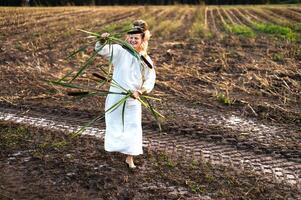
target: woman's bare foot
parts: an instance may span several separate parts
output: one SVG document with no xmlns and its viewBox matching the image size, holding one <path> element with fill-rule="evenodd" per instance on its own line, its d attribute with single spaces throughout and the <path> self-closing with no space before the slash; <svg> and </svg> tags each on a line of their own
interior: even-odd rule
<svg viewBox="0 0 301 200">
<path fill-rule="evenodd" d="M 129 168 L 133 169 L 136 168 L 136 167 L 133 161 L 133 156 L 127 156 L 126 161 L 127 165 L 128 163 Z"/>
</svg>

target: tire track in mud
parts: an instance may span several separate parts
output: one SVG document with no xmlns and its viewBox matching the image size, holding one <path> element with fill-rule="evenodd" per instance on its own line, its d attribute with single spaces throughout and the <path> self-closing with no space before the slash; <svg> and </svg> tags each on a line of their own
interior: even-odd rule
<svg viewBox="0 0 301 200">
<path fill-rule="evenodd" d="M 295 161 L 301 163 L 301 145 L 297 142 L 301 140 L 301 132 L 300 127 L 296 127 L 278 124 L 268 124 L 248 118 L 239 117 L 240 113 L 217 115 L 212 110 L 203 108 L 191 108 L 181 105 L 169 103 L 168 107 L 177 108 L 175 111 L 177 116 L 182 119 L 189 118 L 191 122 L 169 123 L 168 127 L 170 132 L 173 132 L 179 130 L 187 134 L 195 134 L 202 138 L 214 139 L 221 142 L 227 141 L 240 148 L 247 148 L 257 152 L 270 153 L 280 156 L 280 153 L 284 157 Z"/>
<path fill-rule="evenodd" d="M 269 154 L 257 153 L 248 149 L 241 149 L 227 143 L 217 143 L 218 135 L 212 135 L 208 138 L 200 138 L 196 133 L 180 130 L 172 132 L 162 133 L 158 133 L 151 128 L 144 130 L 144 139 L 143 146 L 151 150 L 162 151 L 174 156 L 178 156 L 183 155 L 188 158 L 195 159 L 203 159 L 217 165 L 231 166 L 238 170 L 251 170 L 261 175 L 268 177 L 271 182 L 283 182 L 301 188 L 301 163 L 296 161 L 292 161 Z M 71 114 L 57 115 L 30 111 L 26 113 L 16 109 L 2 107 L 0 110 L 0 120 L 14 123 L 27 125 L 47 130 L 55 130 L 67 132 L 74 132 L 80 128 L 79 124 L 83 124 L 92 119 L 85 116 L 76 116 Z M 90 135 L 103 139 L 104 129 L 104 123 L 102 122 L 92 127 L 88 127 L 83 134 Z M 242 128 L 247 124 L 243 124 L 243 126 L 237 125 L 239 120 L 236 116 L 229 122 L 225 116 L 221 116 L 226 120 L 220 122 L 225 126 L 229 125 L 234 127 L 232 131 L 237 131 L 236 129 Z M 204 123 L 215 123 L 220 120 L 213 116 L 211 119 L 205 116 L 200 120 L 205 120 Z M 257 133 L 264 131 L 264 127 L 258 126 Z M 254 122 L 254 126 L 259 125 Z M 254 134 L 257 132 L 253 130 Z M 250 123 L 248 120 L 246 123 Z"/>
</svg>

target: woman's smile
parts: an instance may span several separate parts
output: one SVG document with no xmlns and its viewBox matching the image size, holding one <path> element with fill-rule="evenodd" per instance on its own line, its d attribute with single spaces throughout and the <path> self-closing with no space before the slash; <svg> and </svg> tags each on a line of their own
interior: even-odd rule
<svg viewBox="0 0 301 200">
<path fill-rule="evenodd" d="M 134 41 L 130 41 L 131 46 L 132 45 L 135 45 L 139 42 Z"/>
<path fill-rule="evenodd" d="M 129 35 L 127 40 L 129 43 L 130 44 L 136 49 L 139 48 L 142 43 L 142 38 L 141 34 L 133 34 Z"/>
</svg>

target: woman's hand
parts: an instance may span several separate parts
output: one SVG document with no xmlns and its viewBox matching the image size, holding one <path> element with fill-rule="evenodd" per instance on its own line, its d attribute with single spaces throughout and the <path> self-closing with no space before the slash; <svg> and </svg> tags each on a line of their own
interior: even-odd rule
<svg viewBox="0 0 301 200">
<path fill-rule="evenodd" d="M 106 32 L 104 33 L 102 33 L 101 36 L 102 38 L 106 38 L 110 36 L 110 34 Z"/>
<path fill-rule="evenodd" d="M 134 99 L 138 99 L 139 98 L 141 94 L 140 91 L 134 91 L 132 92 L 132 96 Z"/>
<path fill-rule="evenodd" d="M 94 50 L 94 48 L 90 47 L 89 46 L 86 50 L 87 55 L 88 54 L 91 54 Z"/>
<path fill-rule="evenodd" d="M 87 55 L 88 54 L 91 54 L 94 50 L 94 48 L 90 47 L 89 46 L 86 50 Z M 101 38 L 105 39 L 106 38 L 110 36 L 110 34 L 106 32 L 101 34 Z"/>
</svg>

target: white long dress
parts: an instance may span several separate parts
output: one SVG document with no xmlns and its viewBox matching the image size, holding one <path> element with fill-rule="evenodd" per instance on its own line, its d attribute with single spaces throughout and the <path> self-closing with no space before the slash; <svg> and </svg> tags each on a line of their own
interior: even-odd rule
<svg viewBox="0 0 301 200">
<path fill-rule="evenodd" d="M 111 152 L 120 152 L 129 155 L 138 155 L 143 153 L 142 146 L 142 141 L 141 104 L 139 101 L 129 97 L 125 104 L 124 119 L 124 125 L 122 122 L 122 105 L 112 112 L 107 112 L 105 116 L 106 126 L 104 143 L 105 141 L 105 150 Z M 111 55 L 111 51 L 113 51 L 113 57 L 112 61 L 113 67 L 113 79 L 120 85 L 127 90 L 135 91 L 141 89 L 148 93 L 153 89 L 156 77 L 154 66 L 152 69 L 141 65 L 139 61 L 126 50 L 117 44 L 112 45 L 110 49 L 108 44 L 103 49 L 99 51 L 101 45 L 98 41 L 95 46 L 95 50 L 101 55 L 109 59 Z M 109 94 L 106 99 L 105 108 L 107 110 L 125 96 L 123 95 L 113 94 Z M 125 92 L 111 85 L 109 91 L 114 92 Z M 148 55 L 146 58 L 152 65 L 152 62 Z"/>
</svg>

